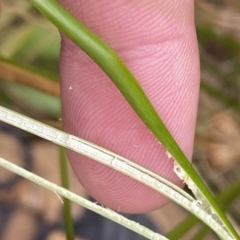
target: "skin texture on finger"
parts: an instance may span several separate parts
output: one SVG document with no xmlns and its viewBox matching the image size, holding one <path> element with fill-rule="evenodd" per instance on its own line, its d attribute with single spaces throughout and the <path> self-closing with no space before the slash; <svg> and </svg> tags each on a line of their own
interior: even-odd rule
<svg viewBox="0 0 240 240">
<path fill-rule="evenodd" d="M 195 126 L 199 87 L 199 58 L 193 17 L 194 13 L 193 1 L 155 0 L 123 0 L 113 1 L 105 0 L 101 1 L 91 0 L 60 0 L 61 4 L 82 22 L 111 46 L 119 55 L 136 77 L 164 122 L 187 157 L 191 160 Z M 61 89 L 63 109 L 63 120 L 64 130 L 115 152 L 141 165 L 166 178 L 179 186 L 183 185 L 182 181 L 173 173 L 173 161 L 167 157 L 165 149 L 158 142 L 134 112 L 115 86 L 95 63 L 64 36 L 62 40 L 60 69 L 61 77 Z M 86 190 L 98 201 L 102 204 L 117 211 L 132 213 L 140 213 L 150 211 L 165 205 L 168 201 L 165 197 L 132 179 L 76 153 L 69 151 L 68 155 L 75 174 Z"/>
</svg>

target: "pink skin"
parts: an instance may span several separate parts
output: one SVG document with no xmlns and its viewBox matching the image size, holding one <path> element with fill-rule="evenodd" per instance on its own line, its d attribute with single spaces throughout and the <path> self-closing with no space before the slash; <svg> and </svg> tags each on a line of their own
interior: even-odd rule
<svg viewBox="0 0 240 240">
<path fill-rule="evenodd" d="M 188 158 L 191 159 L 192 154 L 199 86 L 199 58 L 194 23 L 194 0 L 183 0 L 179 1 L 169 0 L 119 0 L 115 1 L 105 0 L 100 1 L 92 0 L 60 0 L 60 3 L 111 46 L 120 56 L 136 77 L 159 114 Z M 72 43 L 67 38 L 63 37 L 62 42 L 60 70 L 61 74 L 61 88 L 63 103 L 63 118 L 64 130 L 106 148 L 135 162 L 166 178 L 179 186 L 183 186 L 182 182 L 173 171 L 173 161 L 166 156 L 166 152 L 134 112 L 114 85 L 96 64 Z M 73 169 L 77 177 L 89 194 L 102 204 L 117 211 L 132 213 L 139 213 L 151 211 L 165 205 L 169 200 L 165 197 L 132 179 L 78 154 L 69 151 L 68 155 Z"/>
</svg>

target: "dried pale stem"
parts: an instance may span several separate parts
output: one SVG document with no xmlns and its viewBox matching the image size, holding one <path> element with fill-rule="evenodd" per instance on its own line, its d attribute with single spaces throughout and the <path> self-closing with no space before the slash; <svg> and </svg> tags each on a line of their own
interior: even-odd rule
<svg viewBox="0 0 240 240">
<path fill-rule="evenodd" d="M 4 79 L 4 80 L 12 82 L 21 84 L 43 92 L 49 94 L 53 96 L 60 97 L 60 91 L 59 84 L 55 82 L 49 81 L 49 79 L 41 75 L 22 68 L 10 63 L 4 61 L 0 59 L 0 78 Z"/>
<path fill-rule="evenodd" d="M 215 219 L 214 214 L 209 214 L 204 208 L 199 201 L 197 201 L 189 195 L 173 184 L 150 171 L 116 154 L 98 146 L 79 138 L 48 126 L 42 123 L 12 111 L 3 107 L 0 107 L 0 120 L 22 129 L 60 145 L 86 156 L 131 177 L 168 197 L 192 213 L 204 222 L 216 232 L 221 235 L 224 239 L 229 240 L 233 239 L 225 228 Z"/>
<path fill-rule="evenodd" d="M 149 239 L 156 240 L 168 240 L 163 236 L 154 232 L 143 226 L 133 221 L 129 220 L 121 215 L 109 209 L 100 206 L 71 192 L 67 190 L 36 175 L 22 168 L 17 166 L 2 158 L 0 158 L 0 166 L 25 178 L 39 185 L 52 191 L 61 196 L 79 204 L 84 207 L 101 215 L 112 220 L 113 221 L 139 234 Z"/>
</svg>

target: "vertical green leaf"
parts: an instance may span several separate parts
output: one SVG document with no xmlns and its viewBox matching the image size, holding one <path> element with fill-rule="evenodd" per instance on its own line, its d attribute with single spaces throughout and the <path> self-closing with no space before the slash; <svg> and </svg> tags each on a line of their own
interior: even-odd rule
<svg viewBox="0 0 240 240">
<path fill-rule="evenodd" d="M 63 212 L 64 220 L 66 235 L 67 240 L 74 240 L 74 233 L 73 220 L 71 214 L 71 203 L 69 199 L 65 198 L 63 198 Z M 68 169 L 67 161 L 65 151 L 63 147 L 59 147 L 60 149 L 59 151 L 60 169 L 61 183 L 62 187 L 63 187 L 68 190 L 69 188 Z"/>
</svg>

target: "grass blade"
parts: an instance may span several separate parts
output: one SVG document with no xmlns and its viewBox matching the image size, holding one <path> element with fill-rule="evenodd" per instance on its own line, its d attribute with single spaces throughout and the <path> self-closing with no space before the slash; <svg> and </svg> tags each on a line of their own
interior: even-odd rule
<svg viewBox="0 0 240 240">
<path fill-rule="evenodd" d="M 63 210 L 64 220 L 66 235 L 67 240 L 74 240 L 74 229 L 73 220 L 71 214 L 71 202 L 69 199 L 65 198 L 63 200 Z M 65 189 L 69 189 L 68 167 L 64 148 L 60 147 L 59 152 L 60 168 L 61 184 Z"/>
</svg>

